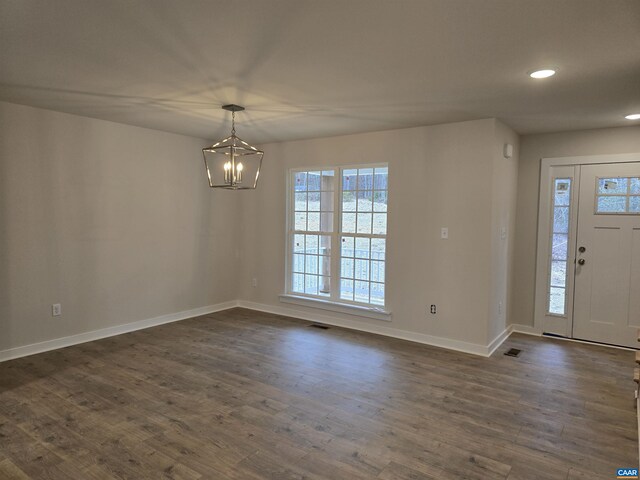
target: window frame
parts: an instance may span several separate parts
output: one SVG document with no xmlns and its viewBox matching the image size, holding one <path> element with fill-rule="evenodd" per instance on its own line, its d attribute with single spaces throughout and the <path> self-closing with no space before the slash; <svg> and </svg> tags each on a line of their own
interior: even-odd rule
<svg viewBox="0 0 640 480">
<path fill-rule="evenodd" d="M 281 300 L 290 303 L 302 304 L 335 311 L 389 320 L 391 314 L 385 309 L 388 307 L 387 274 L 388 206 L 386 211 L 387 229 L 386 234 L 360 233 L 352 233 L 342 232 L 343 208 L 342 204 L 343 184 L 343 171 L 353 169 L 361 169 L 390 168 L 388 163 L 361 163 L 357 164 L 298 167 L 287 169 L 286 174 L 286 221 L 285 242 L 286 246 L 285 259 L 285 293 L 280 296 Z M 320 230 L 316 232 L 305 231 L 297 234 L 329 235 L 331 239 L 330 272 L 331 289 L 328 296 L 316 295 L 293 291 L 293 243 L 295 232 L 295 190 L 294 179 L 296 174 L 311 171 L 333 171 L 336 181 L 333 188 L 333 232 L 324 232 Z M 385 242 L 383 286 L 384 284 L 384 301 L 382 305 L 340 298 L 342 247 L 341 236 L 372 238 L 383 238 Z M 389 188 L 387 183 L 387 205 Z"/>
</svg>

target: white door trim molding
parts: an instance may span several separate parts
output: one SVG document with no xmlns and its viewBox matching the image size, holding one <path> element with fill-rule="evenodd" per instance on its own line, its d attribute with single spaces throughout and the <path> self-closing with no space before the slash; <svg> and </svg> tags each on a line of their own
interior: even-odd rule
<svg viewBox="0 0 640 480">
<path fill-rule="evenodd" d="M 619 163 L 636 162 L 640 161 L 640 152 L 636 153 L 619 154 L 599 155 L 578 156 L 556 157 L 541 158 L 541 172 L 550 167 L 555 166 L 562 166 L 581 165 L 596 164 Z"/>
</svg>

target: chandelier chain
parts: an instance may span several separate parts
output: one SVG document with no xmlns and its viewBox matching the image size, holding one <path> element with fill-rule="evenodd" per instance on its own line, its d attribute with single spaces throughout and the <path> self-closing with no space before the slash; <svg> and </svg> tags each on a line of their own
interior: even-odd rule
<svg viewBox="0 0 640 480">
<path fill-rule="evenodd" d="M 232 111 L 232 128 L 231 132 L 234 137 L 235 135 L 235 111 Z"/>
</svg>

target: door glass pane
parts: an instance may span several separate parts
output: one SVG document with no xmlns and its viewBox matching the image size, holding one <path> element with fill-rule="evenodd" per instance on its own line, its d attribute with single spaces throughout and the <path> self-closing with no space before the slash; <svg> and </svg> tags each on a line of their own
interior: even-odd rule
<svg viewBox="0 0 640 480">
<path fill-rule="evenodd" d="M 640 194 L 640 178 L 635 177 L 630 179 L 630 192 L 632 195 L 635 194 Z"/>
<path fill-rule="evenodd" d="M 567 284 L 567 260 L 569 251 L 568 244 L 569 237 L 571 192 L 572 178 L 567 178 L 554 179 L 552 197 L 553 205 L 553 219 L 549 260 L 548 297 L 548 313 L 559 315 L 565 315 L 564 289 Z"/>
<path fill-rule="evenodd" d="M 551 287 L 550 291 L 549 304 L 549 313 L 560 315 L 565 315 L 565 289 L 557 287 Z"/>
<path fill-rule="evenodd" d="M 612 195 L 613 194 L 621 194 L 626 195 L 628 186 L 628 178 L 622 177 L 618 177 L 616 178 L 602 178 L 598 179 L 598 194 Z"/>
<path fill-rule="evenodd" d="M 626 213 L 626 206 L 627 196 L 599 196 L 597 200 L 597 213 Z"/>
<path fill-rule="evenodd" d="M 640 212 L 640 196 L 630 196 L 629 199 L 629 212 L 633 212 L 636 213 Z"/>
<path fill-rule="evenodd" d="M 551 276 L 550 285 L 553 287 L 566 287 L 566 268 L 567 264 L 565 260 L 559 261 L 555 260 L 551 262 Z"/>
<path fill-rule="evenodd" d="M 553 234 L 552 241 L 552 258 L 556 260 L 566 260 L 568 253 L 568 234 Z"/>
<path fill-rule="evenodd" d="M 569 207 L 554 207 L 554 216 L 553 233 L 568 233 L 569 225 Z"/>
<path fill-rule="evenodd" d="M 555 189 L 554 202 L 555 206 L 568 206 L 570 202 L 570 179 L 555 179 Z"/>
</svg>

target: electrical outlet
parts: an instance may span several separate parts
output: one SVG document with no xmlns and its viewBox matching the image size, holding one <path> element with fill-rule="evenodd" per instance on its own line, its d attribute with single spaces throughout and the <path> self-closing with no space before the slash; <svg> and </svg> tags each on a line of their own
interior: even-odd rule
<svg viewBox="0 0 640 480">
<path fill-rule="evenodd" d="M 501 300 L 498 304 L 498 314 L 500 314 L 501 316 L 503 309 L 503 304 Z"/>
<path fill-rule="evenodd" d="M 258 283 L 257 278 L 254 277 L 252 280 L 252 287 L 254 287 L 254 288 L 258 286 Z"/>
<path fill-rule="evenodd" d="M 52 307 L 52 316 L 60 316 L 61 314 L 61 304 L 53 304 Z"/>
<path fill-rule="evenodd" d="M 436 306 L 437 305 L 433 304 L 430 307 L 430 313 L 432 314 L 436 314 Z"/>
</svg>

